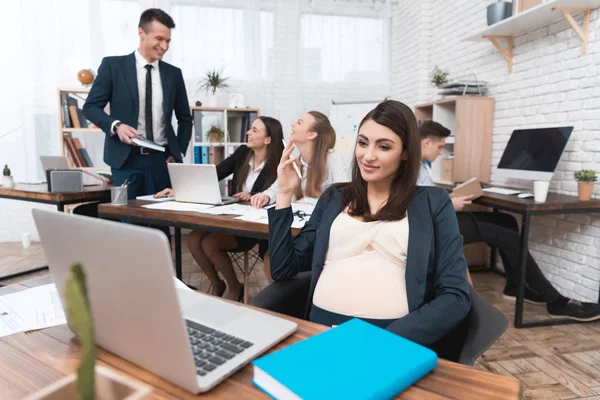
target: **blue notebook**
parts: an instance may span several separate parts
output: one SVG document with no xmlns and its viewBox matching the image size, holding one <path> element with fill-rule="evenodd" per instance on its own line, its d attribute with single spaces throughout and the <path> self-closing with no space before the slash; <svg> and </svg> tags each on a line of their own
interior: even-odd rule
<svg viewBox="0 0 600 400">
<path fill-rule="evenodd" d="M 358 319 L 353 319 L 341 325 L 253 361 L 254 371 L 254 384 L 274 399 L 330 399 L 334 398 L 353 399 L 391 399 L 435 368 L 437 364 L 437 354 L 431 350 L 390 332 Z"/>
</svg>

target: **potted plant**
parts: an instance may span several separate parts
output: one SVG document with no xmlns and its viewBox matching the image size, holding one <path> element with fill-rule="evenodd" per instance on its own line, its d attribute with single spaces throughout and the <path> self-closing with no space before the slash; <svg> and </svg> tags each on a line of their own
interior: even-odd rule
<svg viewBox="0 0 600 400">
<path fill-rule="evenodd" d="M 91 316 L 84 271 L 80 264 L 73 264 L 65 286 L 65 296 L 67 304 L 67 318 L 69 325 L 76 334 L 81 346 L 81 358 L 77 373 L 69 375 L 28 397 L 27 400 L 38 400 L 42 399 L 49 400 L 59 399 L 106 400 L 136 400 L 148 398 L 150 392 L 150 388 L 101 366 L 95 366 L 96 351 L 92 316 Z"/>
<path fill-rule="evenodd" d="M 448 77 L 449 73 L 442 70 L 437 66 L 435 66 L 431 74 L 431 81 L 429 81 L 435 85 L 435 86 L 439 88 L 447 83 L 448 83 Z"/>
<path fill-rule="evenodd" d="M 209 139 L 211 143 L 219 142 L 223 142 L 224 138 L 224 131 L 219 127 L 215 125 L 212 125 L 210 129 L 207 133 L 206 135 L 208 139 Z"/>
<path fill-rule="evenodd" d="M 11 171 L 8 167 L 6 164 L 3 170 L 3 174 L 1 184 L 0 186 L 11 188 L 15 186 L 13 177 L 11 175 Z"/>
<path fill-rule="evenodd" d="M 205 76 L 199 83 L 200 85 L 200 90 L 207 92 L 207 98 L 206 105 L 210 107 L 217 107 L 217 96 L 216 94 L 217 90 L 227 90 L 230 86 L 225 82 L 230 78 L 226 77 L 223 77 L 223 67 L 218 71 L 214 68 L 211 70 L 206 71 Z"/>
<path fill-rule="evenodd" d="M 574 172 L 574 177 L 578 182 L 578 192 L 579 200 L 584 201 L 590 200 L 593 192 L 594 184 L 597 180 L 597 177 L 594 170 L 582 170 Z"/>
</svg>

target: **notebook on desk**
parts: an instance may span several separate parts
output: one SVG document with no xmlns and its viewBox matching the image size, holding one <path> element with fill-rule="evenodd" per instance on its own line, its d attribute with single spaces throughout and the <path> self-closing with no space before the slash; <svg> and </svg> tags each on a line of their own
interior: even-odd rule
<svg viewBox="0 0 600 400">
<path fill-rule="evenodd" d="M 254 361 L 254 384 L 270 396 L 277 399 L 377 399 L 392 398 L 431 371 L 437 364 L 437 355 L 431 350 L 359 319 L 353 319 L 343 324 Z"/>
</svg>

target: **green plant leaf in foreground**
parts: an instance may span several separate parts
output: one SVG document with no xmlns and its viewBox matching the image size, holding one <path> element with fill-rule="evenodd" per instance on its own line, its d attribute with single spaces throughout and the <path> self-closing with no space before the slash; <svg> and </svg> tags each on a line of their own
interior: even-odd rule
<svg viewBox="0 0 600 400">
<path fill-rule="evenodd" d="M 67 306 L 67 311 L 69 318 L 81 344 L 81 360 L 78 369 L 77 389 L 80 395 L 83 400 L 94 400 L 94 369 L 96 353 L 93 324 L 91 316 L 85 280 L 85 275 L 81 264 L 77 263 L 71 267 L 71 272 L 66 282 L 65 291 Z"/>
</svg>

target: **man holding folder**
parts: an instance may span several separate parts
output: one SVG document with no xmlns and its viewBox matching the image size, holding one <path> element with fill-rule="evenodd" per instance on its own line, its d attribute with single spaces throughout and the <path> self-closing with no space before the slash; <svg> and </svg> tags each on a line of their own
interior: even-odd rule
<svg viewBox="0 0 600 400">
<path fill-rule="evenodd" d="M 141 14 L 138 30 L 140 44 L 137 50 L 126 56 L 105 57 L 98 71 L 98 75 L 90 91 L 83 109 L 84 116 L 105 131 L 104 161 L 111 166 L 113 181 L 116 186 L 128 182 L 128 200 L 138 196 L 152 194 L 171 186 L 167 166 L 171 162 L 181 162 L 191 139 L 192 119 L 181 69 L 161 61 L 170 46 L 171 32 L 175 25 L 171 17 L 161 9 L 148 9 Z M 131 141 L 140 136 L 159 145 L 158 150 L 138 146 Z M 178 121 L 178 131 L 176 136 L 171 121 L 174 111 Z M 103 110 L 110 103 L 110 116 Z"/>
</svg>

